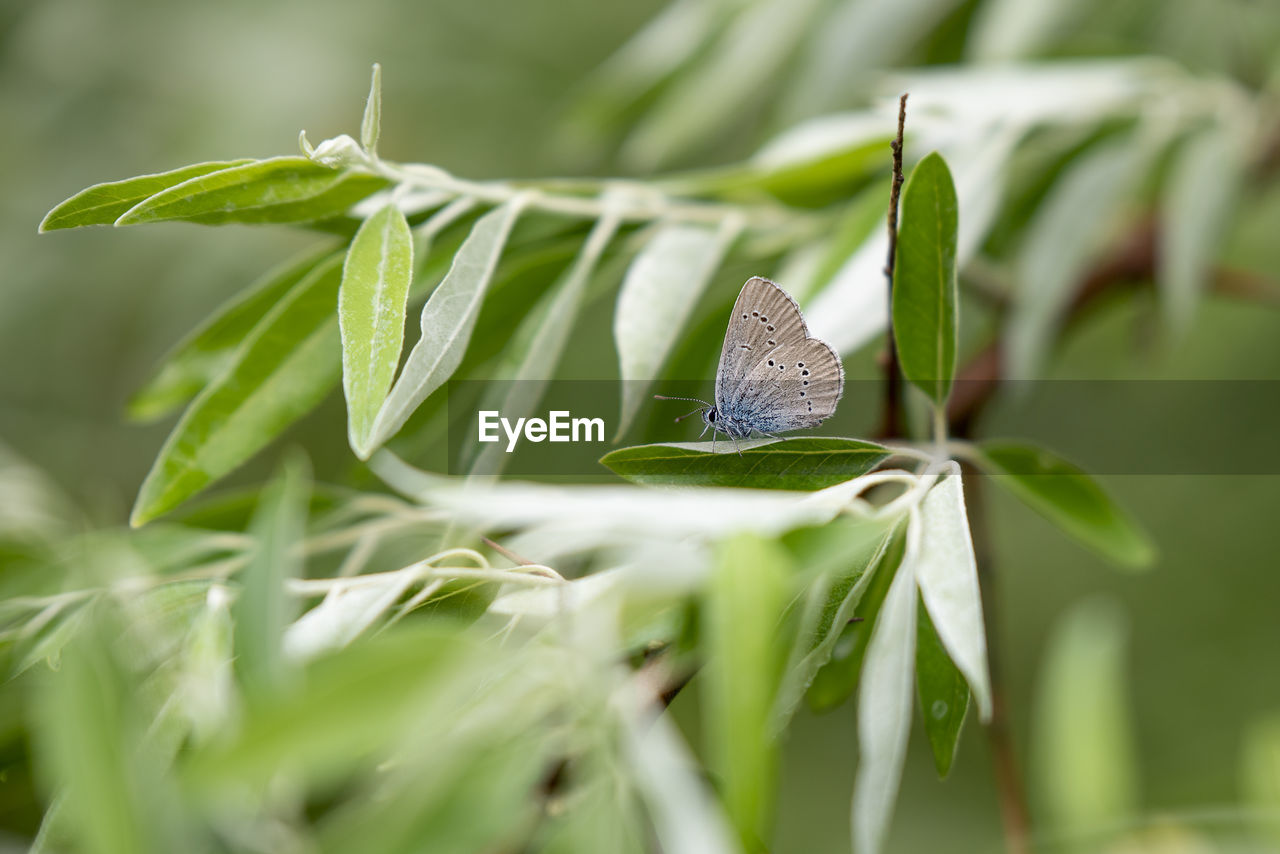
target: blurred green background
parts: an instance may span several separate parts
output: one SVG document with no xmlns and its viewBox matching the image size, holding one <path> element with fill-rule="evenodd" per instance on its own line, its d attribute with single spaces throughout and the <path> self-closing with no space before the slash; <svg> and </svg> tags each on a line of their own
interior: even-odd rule
<svg viewBox="0 0 1280 854">
<path fill-rule="evenodd" d="M 606 173 L 612 163 L 577 159 L 558 133 L 584 77 L 662 6 L 653 0 L 606 4 L 577 0 L 492 0 L 229 3 L 44 0 L 0 6 L 0 103 L 7 127 L 0 141 L 5 171 L 0 252 L 6 263 L 0 304 L 0 441 L 52 476 L 93 524 L 120 524 L 169 425 L 129 426 L 120 415 L 126 400 L 168 348 L 224 299 L 314 238 L 289 229 L 202 228 L 174 223 L 140 230 L 89 229 L 36 237 L 36 225 L 51 206 L 86 185 L 205 160 L 291 153 L 302 127 L 313 141 L 357 129 L 371 62 L 384 65 L 383 153 L 391 158 L 440 164 L 457 174 L 478 178 Z M 1128 639 L 1125 662 L 1142 809 L 1158 825 L 1162 814 L 1194 829 L 1212 824 L 1216 808 L 1240 802 L 1245 733 L 1257 719 L 1280 713 L 1279 476 L 1106 476 L 1107 486 L 1152 530 L 1162 556 L 1153 572 L 1117 574 L 999 491 L 988 491 L 998 580 L 998 635 L 1016 745 L 1034 802 L 1042 775 L 1034 745 L 1035 698 L 1048 637 L 1060 615 L 1086 598 L 1107 593 L 1121 603 Z M 1199 73 L 1230 75 L 1274 102 L 1280 79 L 1280 8 L 1268 1 L 1180 0 L 1168 3 L 1068 3 L 1048 55 L 1165 55 Z M 1150 330 L 1154 306 L 1142 298 L 1100 305 L 1056 353 L 1050 375 L 1075 378 L 1280 379 L 1280 316 L 1256 305 L 1209 299 L 1188 338 L 1176 345 Z M 1001 835 L 989 753 L 980 728 L 969 726 L 952 777 L 939 784 L 920 734 L 913 741 L 889 850 L 999 850 Z M 777 852 L 845 851 L 855 736 L 852 705 L 823 716 L 800 714 L 785 748 Z M 1268 277 L 1280 274 L 1280 181 L 1250 185 L 1233 218 L 1224 261 Z M 939 23 L 892 61 L 899 65 L 960 60 L 978 2 L 933 4 Z M 339 399 L 332 399 L 301 426 L 322 473 L 349 468 Z M 754 149 L 762 138 L 751 116 L 740 139 L 700 162 L 726 162 Z M 1216 413 L 1212 441 L 1227 441 L 1237 425 L 1229 408 Z M 1189 412 L 1166 429 L 1191 441 L 1202 413 Z M 1091 417 L 1120 434 L 1130 428 L 1123 408 Z M 999 406 L 979 425 L 981 435 L 1001 435 Z M 693 696 L 684 695 L 675 712 L 688 720 Z M 1280 399 L 1271 399 L 1266 421 L 1280 420 Z"/>
</svg>

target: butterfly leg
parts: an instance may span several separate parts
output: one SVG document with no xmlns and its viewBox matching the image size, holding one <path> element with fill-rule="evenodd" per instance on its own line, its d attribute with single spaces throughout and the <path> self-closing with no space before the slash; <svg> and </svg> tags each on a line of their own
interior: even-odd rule
<svg viewBox="0 0 1280 854">
<path fill-rule="evenodd" d="M 737 445 L 736 439 L 732 433 L 728 433 L 735 450 L 741 458 L 742 454 L 740 449 Z"/>
</svg>

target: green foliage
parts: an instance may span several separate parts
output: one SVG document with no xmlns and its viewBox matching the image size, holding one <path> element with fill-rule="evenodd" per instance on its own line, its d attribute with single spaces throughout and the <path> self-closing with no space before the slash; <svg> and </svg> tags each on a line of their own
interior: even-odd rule
<svg viewBox="0 0 1280 854">
<path fill-rule="evenodd" d="M 95 185 L 76 194 L 53 208 L 40 224 L 40 232 L 94 225 L 111 225 L 136 205 L 162 191 L 195 178 L 234 167 L 250 164 L 253 160 L 236 160 L 199 163 L 162 173 Z"/>
<path fill-rule="evenodd" d="M 413 271 L 413 244 L 409 226 L 402 212 L 392 203 L 364 221 L 347 252 L 338 299 L 338 315 L 343 344 L 343 381 L 348 410 L 348 431 L 351 446 L 361 458 L 367 458 L 373 423 L 394 379 L 403 342 L 406 305 Z"/>
<path fill-rule="evenodd" d="M 840 705 L 852 695 L 857 685 L 870 636 L 895 573 L 903 558 L 906 538 L 900 532 L 890 540 L 874 562 L 868 565 L 863 578 L 866 579 L 853 603 L 853 613 L 845 620 L 857 620 L 845 623 L 831 648 L 829 660 L 816 673 L 806 697 L 810 708 L 817 712 L 827 711 Z"/>
<path fill-rule="evenodd" d="M 969 704 L 969 689 L 963 675 L 952 661 L 938 636 L 922 600 L 917 609 L 916 675 L 921 711 L 939 778 L 945 778 L 950 771 Z"/>
<path fill-rule="evenodd" d="M 946 161 L 935 152 L 922 159 L 912 172 L 903 189 L 901 219 L 893 286 L 892 323 L 902 373 L 940 406 L 946 401 L 955 372 L 958 328 L 956 270 L 957 212 L 956 192 Z"/>
<path fill-rule="evenodd" d="M 779 440 L 754 440 L 740 443 L 740 453 L 727 440 L 718 442 L 714 454 L 710 442 L 675 445 L 645 445 L 616 450 L 604 456 L 600 462 L 624 478 L 637 483 L 723 486 L 807 490 L 819 489 L 849 480 L 871 470 L 888 457 L 888 451 L 880 445 L 860 440 L 810 437 Z"/>
<path fill-rule="evenodd" d="M 424 306 L 421 317 L 421 337 L 410 353 L 400 374 L 377 415 L 369 447 L 378 447 L 399 430 L 417 406 L 446 381 L 461 362 L 488 286 L 508 237 L 522 207 L 522 202 L 514 201 L 495 209 L 479 219 L 455 255 L 448 273 Z"/>
<path fill-rule="evenodd" d="M 169 437 L 142 485 L 130 521 L 136 527 L 167 512 L 244 462 L 321 401 L 337 381 L 340 373 L 338 323 L 334 311 L 341 279 L 342 257 L 335 254 L 303 276 L 255 327 L 235 353 L 234 360 L 190 405 Z"/>
<path fill-rule="evenodd" d="M 720 165 L 639 179 L 465 180 L 432 165 L 395 163 L 377 155 L 382 123 L 381 67 L 375 66 L 358 141 L 342 135 L 290 157 L 209 163 L 90 188 L 53 208 L 40 230 L 160 221 L 296 225 L 343 236 L 265 275 L 179 344 L 129 404 L 135 419 L 155 419 L 189 402 L 136 497 L 134 526 L 169 513 L 249 460 L 343 383 L 351 457 L 315 460 L 341 484 L 310 489 L 296 465 L 267 486 L 128 535 L 76 537 L 68 558 L 45 541 L 72 536 L 70 519 L 6 521 L 40 568 L 5 583 L 22 594 L 0 611 L 16 674 L 43 680 L 30 723 L 49 807 L 41 840 L 76 850 L 538 851 L 769 851 L 783 734 L 802 699 L 821 712 L 857 693 L 858 768 L 850 830 L 860 852 L 884 848 L 918 697 L 938 775 L 950 772 L 971 695 L 984 722 L 994 707 L 970 514 L 953 454 L 969 453 L 997 481 L 1072 536 L 1124 567 L 1153 562 L 1152 542 L 1083 471 L 1029 444 L 946 442 L 945 405 L 967 348 L 959 340 L 960 272 L 976 269 L 995 324 L 964 327 L 1005 354 L 1005 376 L 1036 376 L 1073 313 L 1082 280 L 1172 140 L 1186 139 L 1151 193 L 1174 240 L 1159 245 L 1163 309 L 1172 328 L 1184 330 L 1211 276 L 1244 162 L 1253 102 L 1230 85 L 1135 61 L 948 68 L 872 84 L 858 77 L 867 66 L 962 57 L 948 33 L 974 30 L 974 56 L 1026 56 L 1053 42 L 1064 18 L 1026 13 L 1014 4 L 926 2 L 890 21 L 865 3 L 677 1 L 587 83 L 574 150 L 587 152 L 609 135 L 632 170 L 683 163 L 722 144 L 755 146 L 760 126 L 796 123 L 754 151 L 729 148 Z M 933 400 L 939 432 L 931 448 L 809 436 L 739 442 L 674 442 L 641 412 L 655 380 L 708 378 L 729 302 L 744 276 L 777 269 L 818 335 L 851 357 L 892 323 L 903 375 Z M 585 376 L 623 381 L 618 431 L 646 443 L 606 453 L 598 485 L 509 483 L 492 447 L 470 455 L 463 483 L 374 452 L 442 460 L 450 380 L 513 380 L 482 395 L 497 410 L 532 411 L 552 381 Z M 1085 827 L 1131 809 L 1127 764 L 1116 784 L 1089 788 L 1126 747 L 1114 618 L 1074 618 L 1051 657 L 1035 743 L 1069 774 L 1045 786 L 1050 811 L 1064 828 Z M 906 88 L 934 153 L 918 160 L 903 193 L 892 307 L 882 299 L 888 114 L 839 101 Z M 664 704 L 697 669 L 706 769 L 687 752 Z M 0 465 L 0 493 L 28 511 L 22 478 Z M 421 299 L 420 335 L 401 365 L 406 319 Z M 1015 167 L 1048 138 L 1050 152 L 1025 183 Z M 396 498 L 371 483 L 359 461 L 408 498 Z"/>
<path fill-rule="evenodd" d="M 359 171 L 329 168 L 302 157 L 279 157 L 229 167 L 194 177 L 159 191 L 132 207 L 115 221 L 116 225 L 132 225 L 151 222 L 178 220 L 210 225 L 233 223 L 293 223 L 319 220 L 343 213 L 355 203 L 387 185 L 386 179 Z"/>
<path fill-rule="evenodd" d="M 727 811 L 748 850 L 762 849 L 770 827 L 778 756 L 771 729 L 771 716 L 778 688 L 782 662 L 777 641 L 791 569 L 786 553 L 766 539 L 742 534 L 725 543 L 719 553 L 715 573 L 708 590 L 706 607 L 708 664 L 705 678 L 705 730 L 708 734 L 712 770 L 718 777 Z"/>
<path fill-rule="evenodd" d="M 999 476 L 993 479 L 1058 527 L 1121 567 L 1139 569 L 1150 565 L 1157 555 L 1148 535 L 1091 478 L 1077 467 L 1047 451 L 1029 444 L 1001 441 L 982 442 L 976 460 L 987 472 Z"/>
<path fill-rule="evenodd" d="M 286 466 L 280 478 L 264 491 L 249 530 L 255 541 L 248 563 L 241 575 L 241 589 L 232 609 L 234 627 L 233 650 L 236 673 L 245 692 L 251 698 L 277 695 L 288 677 L 283 656 L 283 639 L 286 626 L 296 617 L 285 590 L 285 584 L 296 575 L 299 561 L 297 551 L 303 533 L 308 495 L 307 476 L 300 461 L 292 460 Z"/>
<path fill-rule="evenodd" d="M 163 417 L 191 400 L 234 361 L 236 351 L 268 312 L 325 259 L 331 256 L 332 250 L 327 248 L 317 251 L 309 251 L 269 272 L 215 311 L 206 322 L 195 330 L 165 358 L 156 374 L 131 398 L 128 408 L 130 417 L 140 421 L 150 421 Z"/>
</svg>

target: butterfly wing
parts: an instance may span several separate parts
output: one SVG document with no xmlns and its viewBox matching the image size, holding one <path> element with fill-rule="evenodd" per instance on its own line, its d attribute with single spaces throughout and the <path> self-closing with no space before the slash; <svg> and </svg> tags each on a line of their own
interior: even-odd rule
<svg viewBox="0 0 1280 854">
<path fill-rule="evenodd" d="M 726 333 L 716 378 L 715 397 L 718 410 L 726 414 L 731 411 L 743 382 L 751 371 L 766 359 L 768 353 L 783 343 L 804 341 L 808 333 L 799 308 L 793 299 L 774 283 L 761 277 L 753 277 L 745 283 L 735 303 Z"/>
<path fill-rule="evenodd" d="M 829 345 L 819 339 L 805 338 L 800 341 L 782 343 L 767 354 L 765 359 L 751 368 L 725 415 L 740 424 L 764 433 L 772 433 L 814 427 L 832 415 L 843 392 L 843 370 L 839 357 Z"/>
</svg>

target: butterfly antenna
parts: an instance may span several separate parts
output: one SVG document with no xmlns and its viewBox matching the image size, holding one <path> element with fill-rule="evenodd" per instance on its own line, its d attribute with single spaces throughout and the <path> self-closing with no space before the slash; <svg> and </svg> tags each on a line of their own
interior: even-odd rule
<svg viewBox="0 0 1280 854">
<path fill-rule="evenodd" d="M 705 407 L 711 405 L 707 402 L 697 398 L 667 396 L 655 394 L 653 399 L 662 400 L 671 400 L 695 402 L 702 404 Z"/>
<path fill-rule="evenodd" d="M 677 423 L 693 415 L 703 411 L 707 407 L 703 406 L 705 407 L 700 407 L 689 412 L 674 419 L 675 422 Z"/>
</svg>

